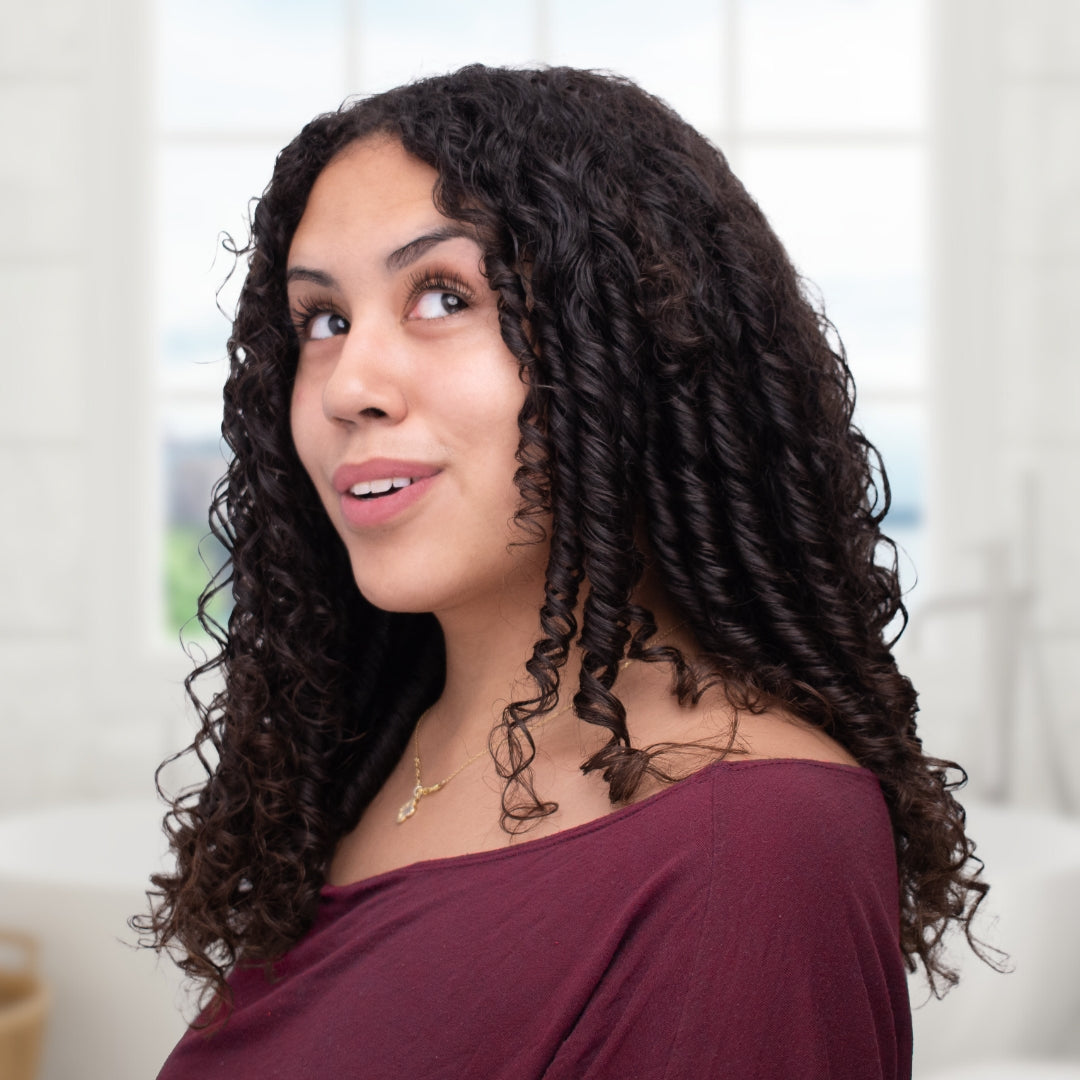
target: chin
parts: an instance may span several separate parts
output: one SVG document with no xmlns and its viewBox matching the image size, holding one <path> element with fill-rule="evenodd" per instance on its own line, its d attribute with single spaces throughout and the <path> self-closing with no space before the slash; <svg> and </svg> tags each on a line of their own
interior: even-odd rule
<svg viewBox="0 0 1080 1080">
<path fill-rule="evenodd" d="M 395 582 L 385 580 L 377 582 L 370 580 L 370 575 L 354 576 L 361 595 L 373 606 L 383 611 L 397 613 L 423 613 L 433 611 L 438 605 L 432 601 L 436 599 L 432 590 L 401 585 Z"/>
<path fill-rule="evenodd" d="M 475 590 L 475 582 L 466 583 L 449 580 L 446 576 L 418 573 L 410 566 L 392 567 L 373 567 L 370 560 L 365 560 L 363 567 L 353 561 L 353 574 L 358 590 L 369 603 L 384 611 L 399 613 L 420 613 L 437 611 L 457 604 Z"/>
<path fill-rule="evenodd" d="M 547 551 L 518 548 L 515 556 L 487 574 L 476 575 L 470 567 L 463 567 L 458 575 L 445 561 L 435 568 L 442 573 L 418 574 L 410 568 L 374 570 L 369 560 L 360 566 L 353 562 L 353 576 L 359 591 L 369 603 L 384 611 L 398 613 L 434 613 L 486 608 L 500 609 L 507 600 L 539 609 L 543 602 Z"/>
</svg>

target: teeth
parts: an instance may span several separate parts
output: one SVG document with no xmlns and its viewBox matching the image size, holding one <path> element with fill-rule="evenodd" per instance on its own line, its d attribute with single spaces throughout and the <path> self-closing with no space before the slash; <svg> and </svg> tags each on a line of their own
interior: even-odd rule
<svg viewBox="0 0 1080 1080">
<path fill-rule="evenodd" d="M 360 497 L 384 494 L 392 489 L 399 489 L 407 487 L 413 482 L 412 478 L 404 477 L 378 479 L 366 482 L 360 482 L 352 486 L 349 491 L 353 496 Z"/>
</svg>

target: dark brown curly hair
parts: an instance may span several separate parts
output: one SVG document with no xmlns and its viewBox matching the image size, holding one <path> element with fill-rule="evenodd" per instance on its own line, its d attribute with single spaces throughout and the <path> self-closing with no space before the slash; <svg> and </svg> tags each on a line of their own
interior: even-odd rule
<svg viewBox="0 0 1080 1080">
<path fill-rule="evenodd" d="M 174 950 L 182 968 L 227 1003 L 226 975 L 238 962 L 267 964 L 294 944 L 312 922 L 330 857 L 403 754 L 418 716 L 441 692 L 445 665 L 441 632 L 433 616 L 383 612 L 358 593 L 344 549 L 300 463 L 289 432 L 290 394 L 299 351 L 284 291 L 287 252 L 316 176 L 350 143 L 376 133 L 391 136 L 438 173 L 434 198 L 441 213 L 475 227 L 498 304 L 502 336 L 527 377 L 518 453 L 519 522 L 550 542 L 540 636 L 528 665 L 536 695 L 509 705 L 491 743 L 506 783 L 503 824 L 510 831 L 554 809 L 531 789 L 529 721 L 554 708 L 562 666 L 576 643 L 584 660 L 573 703 L 578 718 L 611 731 L 607 744 L 581 767 L 601 771 L 615 803 L 631 799 L 647 772 L 663 778 L 654 749 L 632 747 L 614 682 L 626 656 L 674 664 L 679 700 L 695 700 L 714 683 L 741 709 L 779 703 L 826 731 L 878 777 L 891 813 L 899 868 L 901 947 L 912 971 L 920 959 L 933 987 L 957 981 L 941 957 L 942 935 L 954 920 L 966 930 L 986 889 L 952 789 L 965 777 L 956 765 L 925 756 L 915 727 L 916 693 L 893 659 L 887 627 L 906 624 L 893 543 L 880 531 L 890 494 L 880 456 L 852 422 L 855 389 L 842 347 L 825 317 L 816 311 L 777 238 L 718 150 L 662 103 L 624 79 L 570 69 L 512 70 L 473 66 L 352 103 L 314 120 L 282 152 L 253 216 L 247 271 L 231 337 L 222 431 L 233 457 L 213 497 L 210 526 L 229 554 L 226 568 L 200 597 L 199 618 L 220 649 L 186 680 L 202 724 L 189 748 L 206 770 L 206 782 L 177 796 L 165 821 L 177 862 L 175 872 L 153 877 L 152 913 L 132 920 L 156 948 Z M 653 613 L 630 600 L 649 566 L 691 627 L 701 653 L 692 659 L 656 643 Z M 207 612 L 212 596 L 229 587 L 234 602 L 226 631 Z M 216 672 L 225 683 L 206 703 L 195 690 L 196 680 Z"/>
</svg>

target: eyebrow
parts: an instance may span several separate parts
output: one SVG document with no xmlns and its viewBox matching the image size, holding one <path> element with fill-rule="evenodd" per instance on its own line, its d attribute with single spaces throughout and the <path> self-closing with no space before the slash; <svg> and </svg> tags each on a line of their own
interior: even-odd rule
<svg viewBox="0 0 1080 1080">
<path fill-rule="evenodd" d="M 475 240 L 475 231 L 462 223 L 451 223 L 414 239 L 388 254 L 384 262 L 389 270 L 396 272 L 414 263 L 433 247 L 448 240 L 464 237 Z M 285 281 L 307 281 L 332 290 L 338 287 L 336 279 L 331 275 L 323 271 L 303 266 L 295 266 L 288 269 Z"/>
<path fill-rule="evenodd" d="M 293 266 L 286 273 L 286 282 L 299 281 L 308 281 L 327 288 L 337 288 L 336 279 L 323 271 L 302 266 Z"/>
<path fill-rule="evenodd" d="M 384 262 L 390 271 L 399 271 L 415 262 L 434 246 L 448 240 L 463 237 L 475 239 L 475 231 L 462 223 L 451 223 L 414 239 L 389 254 Z"/>
</svg>

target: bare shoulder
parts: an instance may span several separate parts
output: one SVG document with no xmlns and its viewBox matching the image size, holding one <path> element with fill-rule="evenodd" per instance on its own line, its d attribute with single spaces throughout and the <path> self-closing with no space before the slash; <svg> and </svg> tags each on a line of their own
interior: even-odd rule
<svg viewBox="0 0 1080 1080">
<path fill-rule="evenodd" d="M 743 712 L 738 715 L 735 745 L 744 752 L 742 756 L 747 759 L 793 758 L 851 765 L 858 764 L 852 755 L 841 745 L 818 727 L 784 710 L 775 709 L 756 714 Z"/>
<path fill-rule="evenodd" d="M 761 712 L 735 711 L 719 693 L 706 695 L 698 704 L 688 708 L 682 707 L 672 695 L 663 703 L 654 701 L 652 708 L 635 710 L 627 716 L 633 744 L 642 747 L 664 743 L 697 743 L 707 750 L 718 751 L 731 746 L 733 760 L 796 759 L 851 765 L 858 764 L 852 755 L 834 739 L 815 725 L 782 708 L 770 708 Z"/>
</svg>

